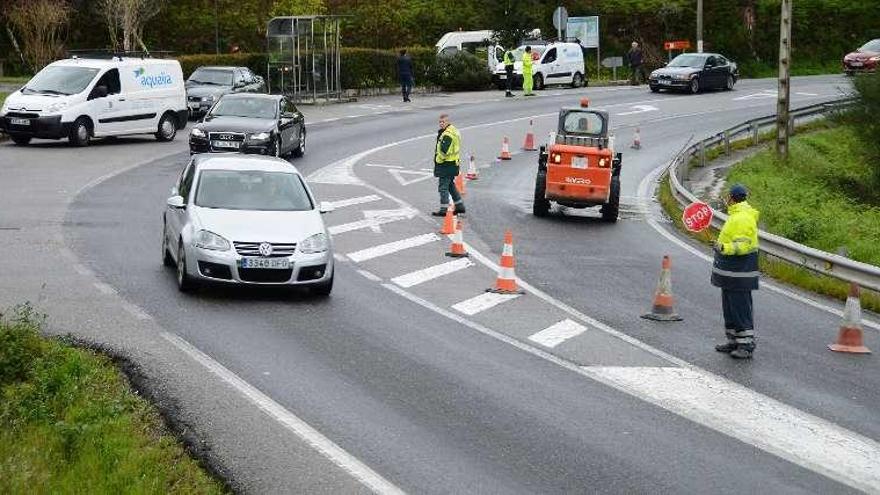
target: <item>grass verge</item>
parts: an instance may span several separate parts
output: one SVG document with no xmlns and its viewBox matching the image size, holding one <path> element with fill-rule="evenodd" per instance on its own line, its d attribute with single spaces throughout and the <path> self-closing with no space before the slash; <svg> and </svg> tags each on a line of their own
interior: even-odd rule
<svg viewBox="0 0 880 495">
<path fill-rule="evenodd" d="M 148 402 L 132 391 L 123 375 L 108 358 L 92 351 L 74 347 L 58 340 L 43 338 L 38 332 L 42 318 L 27 305 L 16 308 L 11 315 L 0 315 L 0 493 L 87 493 L 96 494 L 135 493 L 154 494 L 177 493 L 226 493 L 226 488 L 202 469 L 166 430 L 158 413 Z"/>
<path fill-rule="evenodd" d="M 780 281 L 812 292 L 844 301 L 849 293 L 849 284 L 832 277 L 826 276 L 768 255 L 760 254 L 760 269 L 763 274 Z M 668 175 L 661 180 L 658 195 L 658 199 L 664 212 L 670 217 L 677 229 L 698 242 L 708 247 L 717 239 L 718 229 L 710 228 L 698 233 L 691 232 L 685 229 L 682 219 L 682 210 L 672 193 Z M 880 294 L 867 290 L 861 290 L 861 301 L 863 308 L 880 314 Z"/>
</svg>

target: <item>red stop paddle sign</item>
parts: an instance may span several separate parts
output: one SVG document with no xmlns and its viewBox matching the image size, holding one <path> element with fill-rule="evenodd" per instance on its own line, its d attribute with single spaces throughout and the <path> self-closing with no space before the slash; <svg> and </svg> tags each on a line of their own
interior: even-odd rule
<svg viewBox="0 0 880 495">
<path fill-rule="evenodd" d="M 699 232 L 707 228 L 710 224 L 713 217 L 713 212 L 711 208 L 708 204 L 700 202 L 693 202 L 684 209 L 682 217 L 683 222 L 688 231 Z"/>
</svg>

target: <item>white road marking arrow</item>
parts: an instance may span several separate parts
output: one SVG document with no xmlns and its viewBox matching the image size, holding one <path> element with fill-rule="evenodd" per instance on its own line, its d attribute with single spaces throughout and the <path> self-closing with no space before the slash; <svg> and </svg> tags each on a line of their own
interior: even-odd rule
<svg viewBox="0 0 880 495">
<path fill-rule="evenodd" d="M 659 108 L 653 106 L 647 105 L 633 105 L 631 108 L 635 110 L 619 113 L 616 115 L 621 116 L 632 115 L 641 113 L 645 113 L 655 111 L 659 111 Z"/>
<path fill-rule="evenodd" d="M 365 219 L 344 224 L 329 227 L 330 234 L 334 235 L 361 229 L 368 228 L 377 233 L 381 233 L 381 225 L 401 220 L 414 218 L 418 214 L 417 210 L 410 208 L 400 208 L 402 209 L 384 210 L 367 210 L 363 211 Z"/>
<path fill-rule="evenodd" d="M 778 94 L 777 90 L 765 90 L 761 92 L 734 98 L 733 97 L 733 101 L 742 101 L 752 99 L 764 99 L 777 98 Z"/>
<path fill-rule="evenodd" d="M 397 181 L 401 186 L 406 186 L 429 179 L 433 176 L 433 172 L 417 171 L 401 169 L 389 169 L 388 171 Z M 409 178 L 405 177 L 405 175 L 411 176 Z"/>
</svg>

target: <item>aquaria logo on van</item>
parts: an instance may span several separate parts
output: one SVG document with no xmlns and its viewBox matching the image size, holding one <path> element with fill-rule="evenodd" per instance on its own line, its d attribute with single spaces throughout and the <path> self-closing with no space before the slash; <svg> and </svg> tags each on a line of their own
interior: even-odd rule
<svg viewBox="0 0 880 495">
<path fill-rule="evenodd" d="M 172 77 L 163 71 L 156 75 L 146 75 L 146 71 L 142 66 L 133 71 L 135 79 L 140 81 L 141 86 L 151 88 L 172 85 Z"/>
</svg>

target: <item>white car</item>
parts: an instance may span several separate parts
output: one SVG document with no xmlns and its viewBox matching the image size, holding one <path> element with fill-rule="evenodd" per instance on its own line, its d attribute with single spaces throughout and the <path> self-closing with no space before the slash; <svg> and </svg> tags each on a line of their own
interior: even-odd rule
<svg viewBox="0 0 880 495">
<path fill-rule="evenodd" d="M 582 48 L 578 43 L 567 43 L 531 44 L 532 53 L 537 53 L 538 59 L 533 61 L 533 87 L 537 90 L 543 89 L 547 85 L 569 85 L 573 87 L 580 87 L 587 84 L 584 58 Z M 514 51 L 515 62 L 514 67 L 514 86 L 518 87 L 522 86 L 522 58 L 525 53 L 525 44 Z M 495 85 L 502 90 L 506 88 L 506 73 L 504 64 L 502 62 L 497 65 L 493 78 Z"/>
<path fill-rule="evenodd" d="M 93 137 L 116 136 L 139 134 L 154 134 L 159 141 L 173 141 L 177 131 L 185 127 L 188 115 L 183 75 L 179 62 L 175 60 L 115 56 L 110 59 L 74 58 L 57 61 L 46 66 L 21 88 L 8 96 L 0 110 L 0 126 L 17 145 L 26 145 L 34 138 L 58 139 L 67 138 L 72 145 L 86 146 Z"/>
<path fill-rule="evenodd" d="M 299 286 L 308 287 L 315 294 L 326 296 L 332 292 L 334 276 L 334 262 L 331 239 L 321 215 L 332 210 L 332 205 L 323 202 L 319 207 L 301 174 L 287 160 L 271 157 L 235 154 L 231 155 L 195 155 L 183 170 L 168 200 L 163 216 L 162 258 L 165 266 L 176 267 L 178 289 L 185 292 L 205 282 L 220 284 Z"/>
</svg>

